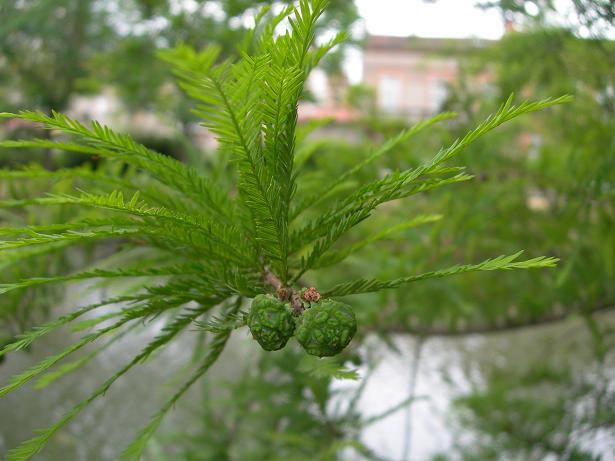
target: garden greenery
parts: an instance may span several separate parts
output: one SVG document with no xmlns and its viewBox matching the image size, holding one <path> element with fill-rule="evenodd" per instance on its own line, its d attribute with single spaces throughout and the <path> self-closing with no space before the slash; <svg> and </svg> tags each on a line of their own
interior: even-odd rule
<svg viewBox="0 0 615 461">
<path fill-rule="evenodd" d="M 78 350 L 101 340 L 113 341 L 139 323 L 156 318 L 167 319 L 164 328 L 146 347 L 95 391 L 48 428 L 9 452 L 9 461 L 28 460 L 38 453 L 52 436 L 133 367 L 144 362 L 188 328 L 197 325 L 209 335 L 207 352 L 201 363 L 122 454 L 124 460 L 139 460 L 147 443 L 175 403 L 202 376 L 220 356 L 232 331 L 245 325 L 244 299 L 275 291 L 275 280 L 288 291 L 297 293 L 310 271 L 337 264 L 375 239 L 339 248 L 340 239 L 385 203 L 472 179 L 461 167 L 449 163 L 469 145 L 511 119 L 568 101 L 568 96 L 513 105 L 511 97 L 493 115 L 420 166 L 391 173 L 347 191 L 347 181 L 401 143 L 434 124 L 454 116 L 448 113 L 423 121 L 395 136 L 328 185 L 298 190 L 297 183 L 307 158 L 295 159 L 300 150 L 296 111 L 309 73 L 330 50 L 346 38 L 343 32 L 324 44 L 315 45 L 315 26 L 328 5 L 326 0 L 303 0 L 275 15 L 265 9 L 255 17 L 256 26 L 241 48 L 240 59 L 220 61 L 218 47 L 212 46 L 198 52 L 184 45 L 161 53 L 164 60 L 172 66 L 183 90 L 198 103 L 196 112 L 219 141 L 219 154 L 232 170 L 223 178 L 203 173 L 149 149 L 130 138 L 96 122 L 88 126 L 61 113 L 44 114 L 40 112 L 0 113 L 0 117 L 35 122 L 63 137 L 1 142 L 1 147 L 61 150 L 101 158 L 114 167 L 86 167 L 49 171 L 36 167 L 1 171 L 4 179 L 72 177 L 88 184 L 79 191 L 0 201 L 1 209 L 47 209 L 59 206 L 91 211 L 53 222 L 0 229 L 3 257 L 26 261 L 31 254 L 62 253 L 73 247 L 105 241 L 121 247 L 114 264 L 58 275 L 30 277 L 1 284 L 1 294 L 32 287 L 78 281 L 140 279 L 139 288 L 83 307 L 26 332 L 0 351 L 0 355 L 24 349 L 46 334 L 83 317 L 77 327 L 91 330 L 76 342 L 17 375 L 0 389 L 0 397 L 30 382 Z M 388 280 L 366 277 L 330 286 L 317 286 L 324 298 L 333 298 L 400 287 L 416 281 L 469 272 L 553 267 L 558 260 L 544 256 L 520 261 L 520 252 L 472 264 L 460 265 Z M 412 216 L 405 228 L 434 220 L 434 215 Z M 328 210 L 309 213 L 325 199 L 332 199 Z M 91 316 L 105 306 L 105 314 Z M 394 231 L 382 229 L 382 237 Z"/>
</svg>

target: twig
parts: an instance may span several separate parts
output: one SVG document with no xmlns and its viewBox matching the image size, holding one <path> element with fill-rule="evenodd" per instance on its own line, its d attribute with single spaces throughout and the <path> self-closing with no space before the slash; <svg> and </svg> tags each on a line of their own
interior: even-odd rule
<svg viewBox="0 0 615 461">
<path fill-rule="evenodd" d="M 264 267 L 264 278 L 265 282 L 274 288 L 279 298 L 284 301 L 288 300 L 293 310 L 294 315 L 298 316 L 302 314 L 304 310 L 304 306 L 299 293 L 290 287 L 285 287 L 279 278 L 271 271 L 269 267 Z"/>
</svg>

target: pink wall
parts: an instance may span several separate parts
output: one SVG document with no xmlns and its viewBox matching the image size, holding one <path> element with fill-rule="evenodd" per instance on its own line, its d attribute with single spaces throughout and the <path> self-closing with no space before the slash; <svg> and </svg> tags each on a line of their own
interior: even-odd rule
<svg viewBox="0 0 615 461">
<path fill-rule="evenodd" d="M 399 115 L 422 116 L 431 114 L 437 110 L 437 103 L 443 99 L 443 84 L 456 80 L 458 73 L 458 64 L 456 59 L 431 55 L 418 51 L 401 51 L 371 50 L 367 49 L 364 55 L 364 83 L 375 88 L 377 93 L 382 92 L 384 86 L 386 91 L 386 79 L 391 78 L 399 81 L 399 101 L 397 105 L 397 109 L 393 111 Z M 380 109 L 387 110 L 381 105 Z"/>
</svg>

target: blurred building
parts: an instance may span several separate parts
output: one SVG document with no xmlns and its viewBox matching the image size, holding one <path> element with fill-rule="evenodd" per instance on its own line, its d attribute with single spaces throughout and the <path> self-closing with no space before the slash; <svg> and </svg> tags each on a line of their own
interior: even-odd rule
<svg viewBox="0 0 615 461">
<path fill-rule="evenodd" d="M 487 46 L 492 41 L 479 39 L 465 39 L 371 36 L 367 40 L 364 50 L 363 65 L 363 83 L 375 89 L 377 109 L 384 114 L 406 117 L 412 119 L 432 115 L 438 111 L 446 97 L 448 85 L 458 78 L 460 67 L 465 57 L 474 50 Z"/>
</svg>

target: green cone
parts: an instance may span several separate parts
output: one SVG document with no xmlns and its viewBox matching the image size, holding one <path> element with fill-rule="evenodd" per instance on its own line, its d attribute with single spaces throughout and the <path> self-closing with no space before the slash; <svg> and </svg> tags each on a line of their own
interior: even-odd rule
<svg viewBox="0 0 615 461">
<path fill-rule="evenodd" d="M 290 310 L 285 303 L 270 295 L 258 295 L 253 300 L 247 322 L 253 336 L 258 342 L 262 348 L 268 351 L 272 351 L 282 349 L 293 334 L 295 329 L 294 319 Z"/>
<path fill-rule="evenodd" d="M 349 344 L 357 329 L 356 317 L 351 307 L 345 304 L 331 300 L 325 300 L 303 313 L 296 331 L 296 338 L 308 354 L 320 357 L 337 355 Z"/>
</svg>

